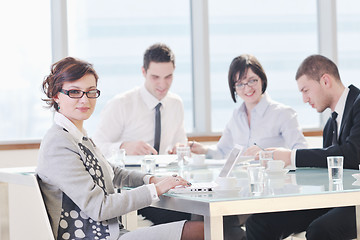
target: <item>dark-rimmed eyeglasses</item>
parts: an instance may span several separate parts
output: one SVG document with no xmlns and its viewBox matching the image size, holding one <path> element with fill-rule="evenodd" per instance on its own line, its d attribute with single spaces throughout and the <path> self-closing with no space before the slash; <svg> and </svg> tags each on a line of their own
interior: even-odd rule
<svg viewBox="0 0 360 240">
<path fill-rule="evenodd" d="M 73 89 L 75 90 L 69 90 L 61 89 L 60 92 L 64 94 L 69 96 L 71 98 L 78 98 L 76 99 L 82 98 L 85 93 L 87 97 L 92 99 L 97 98 L 100 96 L 100 90 L 96 89 L 90 90 L 86 92 L 84 91 Z"/>
<path fill-rule="evenodd" d="M 235 84 L 235 88 L 240 89 L 244 89 L 246 85 L 250 87 L 252 87 L 256 85 L 258 81 L 258 79 L 251 79 L 253 80 L 249 80 L 247 83 L 237 82 Z"/>
</svg>

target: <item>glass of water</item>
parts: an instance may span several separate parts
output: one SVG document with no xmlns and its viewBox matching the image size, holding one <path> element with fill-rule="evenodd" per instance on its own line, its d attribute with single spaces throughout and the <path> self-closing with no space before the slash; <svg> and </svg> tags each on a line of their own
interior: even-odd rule
<svg viewBox="0 0 360 240">
<path fill-rule="evenodd" d="M 156 164 L 155 158 L 151 156 L 146 155 L 142 160 L 141 167 L 141 171 L 146 173 L 149 174 L 155 174 Z"/>
<path fill-rule="evenodd" d="M 259 195 L 263 192 L 264 188 L 264 174 L 265 168 L 262 166 L 253 166 L 247 168 L 248 178 L 250 186 L 250 190 L 253 194 L 258 195 Z"/>
<path fill-rule="evenodd" d="M 190 147 L 188 146 L 178 146 L 177 148 L 176 146 L 177 156 L 178 166 L 181 167 L 182 167 L 188 164 L 191 154 Z"/>
<path fill-rule="evenodd" d="M 328 158 L 327 156 L 328 171 L 329 181 L 333 182 L 334 183 L 341 183 L 343 179 L 343 156 L 329 156 Z"/>
<path fill-rule="evenodd" d="M 125 149 L 115 149 L 112 153 L 111 159 L 113 163 L 121 168 L 125 168 L 125 163 L 126 153 Z"/>
<path fill-rule="evenodd" d="M 264 167 L 265 168 L 269 167 L 267 165 L 268 161 L 272 161 L 273 159 L 273 151 L 260 151 L 259 155 L 260 165 Z"/>
</svg>

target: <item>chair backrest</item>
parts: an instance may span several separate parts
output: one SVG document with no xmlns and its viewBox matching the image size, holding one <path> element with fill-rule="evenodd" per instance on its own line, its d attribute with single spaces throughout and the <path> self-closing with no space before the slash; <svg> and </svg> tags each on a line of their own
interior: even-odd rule
<svg viewBox="0 0 360 240">
<path fill-rule="evenodd" d="M 33 179 L 36 192 L 36 197 L 37 195 L 39 205 L 38 206 L 40 210 L 39 215 L 40 218 L 39 221 L 42 221 L 37 224 L 42 224 L 43 228 L 42 229 L 42 234 L 41 238 L 37 238 L 39 239 L 54 240 L 54 237 L 49 219 L 44 201 L 42 196 L 41 189 L 40 189 L 38 176 L 35 174 L 34 176 L 33 174 Z"/>
</svg>

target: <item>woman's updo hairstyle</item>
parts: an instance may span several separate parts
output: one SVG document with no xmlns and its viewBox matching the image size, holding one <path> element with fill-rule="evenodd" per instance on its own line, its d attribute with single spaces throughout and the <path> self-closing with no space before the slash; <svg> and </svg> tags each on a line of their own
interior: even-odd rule
<svg viewBox="0 0 360 240">
<path fill-rule="evenodd" d="M 55 63 L 51 67 L 51 71 L 49 75 L 45 78 L 42 84 L 42 91 L 46 94 L 47 98 L 41 100 L 45 101 L 49 108 L 54 108 L 57 112 L 60 106 L 54 101 L 54 97 L 61 91 L 64 82 L 72 82 L 77 80 L 88 74 L 94 75 L 97 85 L 98 77 L 96 72 L 93 67 L 93 65 L 85 61 L 71 57 L 67 57 Z"/>
</svg>

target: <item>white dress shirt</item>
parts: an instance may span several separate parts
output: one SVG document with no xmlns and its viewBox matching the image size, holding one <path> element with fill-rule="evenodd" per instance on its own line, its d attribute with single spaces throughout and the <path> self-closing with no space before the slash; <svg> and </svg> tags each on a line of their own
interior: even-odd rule
<svg viewBox="0 0 360 240">
<path fill-rule="evenodd" d="M 303 135 L 297 119 L 297 113 L 290 107 L 271 100 L 267 94 L 264 94 L 261 100 L 251 111 L 251 121 L 249 127 L 245 103 L 233 111 L 233 116 L 227 124 L 222 136 L 216 146 L 212 146 L 207 153 L 207 157 L 212 158 L 224 158 L 228 155 L 235 144 L 243 146 L 244 150 L 256 143 L 259 146 L 263 148 L 274 147 L 284 147 L 292 149 L 303 148 L 307 148 L 307 143 Z"/>
<path fill-rule="evenodd" d="M 114 150 L 119 148 L 123 142 L 130 141 L 143 141 L 154 147 L 155 121 L 155 106 L 160 102 L 143 86 L 142 86 L 118 95 L 107 103 L 100 116 L 100 121 L 93 138 L 96 143 L 106 157 L 110 156 Z M 166 154 L 168 150 L 172 148 L 177 143 L 187 144 L 187 139 L 184 127 L 184 111 L 182 101 L 180 97 L 170 92 L 160 101 L 162 105 L 160 109 L 161 113 L 161 134 L 159 154 Z"/>
<path fill-rule="evenodd" d="M 344 112 L 346 101 L 348 94 L 350 89 L 346 87 L 345 88 L 335 107 L 335 109 L 334 111 L 338 114 L 336 119 L 337 125 L 338 134 L 337 135 L 339 138 L 340 128 Z"/>
</svg>

